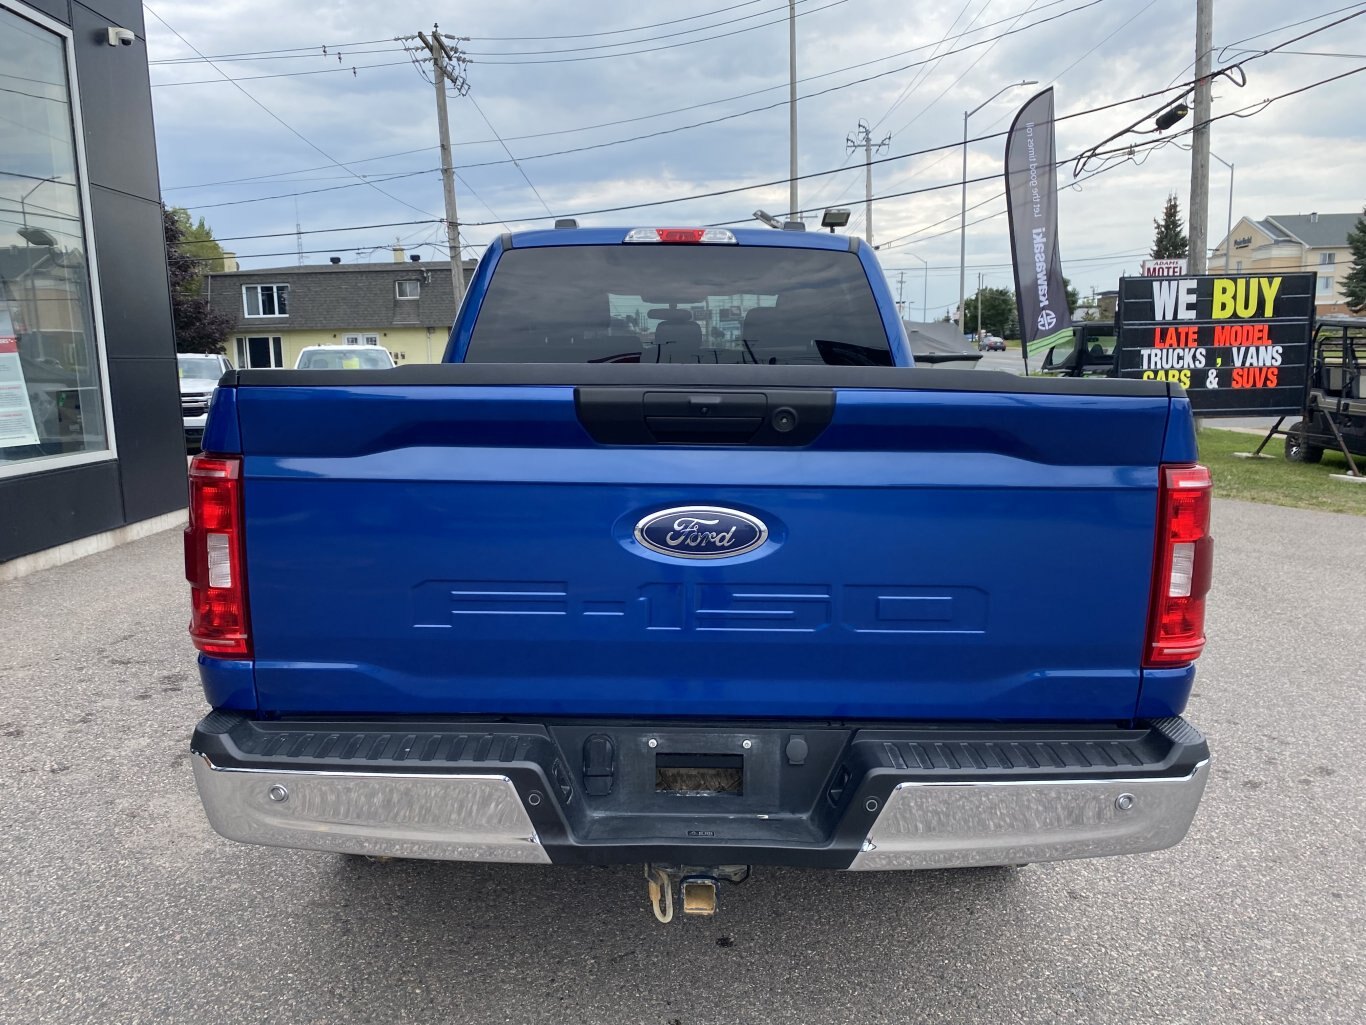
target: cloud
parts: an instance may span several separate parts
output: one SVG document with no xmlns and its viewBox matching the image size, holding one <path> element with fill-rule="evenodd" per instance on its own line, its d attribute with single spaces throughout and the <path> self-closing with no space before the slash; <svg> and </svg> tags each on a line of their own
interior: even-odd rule
<svg viewBox="0 0 1366 1025">
<path fill-rule="evenodd" d="M 593 209 L 785 179 L 788 166 L 787 33 L 781 0 L 762 0 L 707 17 L 678 21 L 733 4 L 706 0 L 680 5 L 653 0 L 613 8 L 510 0 L 474 9 L 441 25 L 473 56 L 465 72 L 472 94 L 553 212 Z M 847 0 L 801 0 L 797 68 L 804 95 L 917 61 L 930 63 L 804 100 L 799 105 L 800 171 L 844 170 L 800 185 L 802 205 L 848 204 L 862 226 L 863 168 L 845 141 L 862 117 L 895 156 L 942 145 L 943 151 L 875 166 L 875 193 L 935 190 L 876 204 L 877 240 L 912 234 L 915 244 L 882 253 L 884 266 L 922 275 L 917 257 L 928 261 L 931 310 L 957 303 L 957 217 L 964 113 L 1013 80 L 1056 83 L 1059 114 L 1097 107 L 1188 79 L 1194 51 L 1193 6 L 1184 0 Z M 221 63 L 233 77 L 313 71 L 325 73 L 243 82 L 243 87 L 308 140 L 303 142 L 230 84 L 166 86 L 154 90 L 162 178 L 171 201 L 192 207 L 235 202 L 203 211 L 220 237 L 293 230 L 297 219 L 307 229 L 419 219 L 441 213 L 440 180 L 436 173 L 262 202 L 236 202 L 354 183 L 312 146 L 341 161 L 420 150 L 354 167 L 377 176 L 436 168 L 433 88 L 412 65 L 362 67 L 404 60 L 392 37 L 429 29 L 430 6 L 408 0 L 287 5 L 248 0 L 203 5 L 184 0 L 157 0 L 153 8 L 206 55 L 363 42 L 309 57 Z M 1228 118 L 1212 126 L 1213 150 L 1237 166 L 1234 215 L 1358 209 L 1359 185 L 1340 168 L 1360 165 L 1363 144 L 1354 137 L 1357 78 L 1279 102 L 1250 120 Z M 1107 287 L 1151 245 L 1152 221 L 1169 191 L 1187 204 L 1190 155 L 1170 146 L 1062 194 L 1061 239 L 1069 274 L 1083 289 Z M 520 225 L 546 212 L 469 100 L 451 98 L 457 168 L 477 197 L 461 187 L 460 218 Z M 1216 114 L 1348 69 L 1353 61 L 1323 56 L 1277 55 L 1249 62 L 1246 88 L 1218 82 Z M 779 212 L 787 206 L 786 183 L 732 195 L 585 219 L 597 223 L 707 223 L 745 218 L 758 206 Z M 1229 0 L 1217 10 L 1216 46 L 1265 32 L 1245 46 L 1265 46 L 1331 20 L 1279 28 L 1309 16 L 1276 0 Z M 1157 98 L 1059 123 L 1060 155 L 1094 144 L 1159 105 Z M 981 267 L 992 284 L 1009 285 L 1006 219 L 997 216 L 967 229 L 969 278 Z M 411 244 L 445 239 L 436 224 L 305 237 L 306 250 L 335 245 L 341 254 L 403 238 Z M 1366 17 L 1298 43 L 1293 49 L 1360 53 L 1366 34 Z M 1031 89 L 1017 89 L 986 105 L 968 124 L 973 136 L 1002 131 Z M 992 138 L 969 147 L 968 176 L 1000 173 L 1004 141 Z M 152 60 L 194 55 L 151 14 L 147 31 Z M 658 48 L 654 53 L 562 63 L 518 64 L 509 51 L 573 50 L 543 60 Z M 970 222 L 1003 209 L 998 183 L 969 186 Z M 154 83 L 215 78 L 212 66 L 153 64 Z M 1217 162 L 1211 172 L 1212 246 L 1222 231 L 1227 173 Z M 292 239 L 235 242 L 241 253 L 289 251 Z M 463 236 L 478 248 L 505 228 L 501 223 L 468 227 Z M 265 182 L 208 186 L 204 182 L 312 168 Z M 577 153 L 545 154 L 657 132 L 666 134 Z M 690 130 L 676 128 L 771 104 L 773 108 Z M 759 90 L 763 92 L 674 114 L 661 112 Z M 658 22 L 677 22 L 644 31 L 572 38 Z M 943 53 L 1015 29 L 995 43 Z M 634 117 L 630 124 L 585 128 Z"/>
</svg>

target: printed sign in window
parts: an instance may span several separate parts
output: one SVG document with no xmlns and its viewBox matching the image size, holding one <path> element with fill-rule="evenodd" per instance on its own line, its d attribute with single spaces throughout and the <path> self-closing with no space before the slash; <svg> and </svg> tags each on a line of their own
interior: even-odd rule
<svg viewBox="0 0 1366 1025">
<path fill-rule="evenodd" d="M 37 445 L 39 441 L 18 351 L 18 339 L 13 335 L 7 314 L 0 313 L 0 448 Z"/>
</svg>

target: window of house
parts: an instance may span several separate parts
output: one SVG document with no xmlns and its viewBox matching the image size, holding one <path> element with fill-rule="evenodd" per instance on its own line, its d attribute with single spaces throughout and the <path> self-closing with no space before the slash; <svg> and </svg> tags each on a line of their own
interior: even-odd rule
<svg viewBox="0 0 1366 1025">
<path fill-rule="evenodd" d="M 343 337 L 344 343 L 348 345 L 379 345 L 379 336 L 376 334 L 348 334 Z"/>
<path fill-rule="evenodd" d="M 399 280 L 395 282 L 396 292 L 397 299 L 418 299 L 420 296 L 420 280 Z"/>
<path fill-rule="evenodd" d="M 1235 269 L 1236 273 L 1242 273 L 1243 269 L 1243 261 L 1239 260 L 1235 262 Z"/>
<path fill-rule="evenodd" d="M 1334 288 L 1334 278 L 1326 275 L 1320 275 L 1318 279 L 1318 292 L 1321 294 L 1329 294 L 1333 292 Z"/>
<path fill-rule="evenodd" d="M 0 124 L 5 132 L 0 151 L 0 478 L 53 466 L 109 458 L 113 452 L 100 321 L 98 279 L 93 265 L 80 126 L 69 29 L 40 16 L 22 16 L 0 1 L 0 68 L 4 68 L 8 88 L 0 89 Z"/>
<path fill-rule="evenodd" d="M 285 284 L 270 284 L 266 285 L 243 285 L 243 305 L 245 317 L 283 317 L 288 315 L 288 302 L 289 286 Z"/>
<path fill-rule="evenodd" d="M 1319 255 L 1319 265 L 1335 265 L 1336 259 L 1336 252 L 1321 252 Z"/>
<path fill-rule="evenodd" d="M 237 358 L 235 362 L 239 368 L 246 369 L 279 368 L 283 367 L 282 337 L 278 336 L 239 336 L 235 340 Z"/>
</svg>

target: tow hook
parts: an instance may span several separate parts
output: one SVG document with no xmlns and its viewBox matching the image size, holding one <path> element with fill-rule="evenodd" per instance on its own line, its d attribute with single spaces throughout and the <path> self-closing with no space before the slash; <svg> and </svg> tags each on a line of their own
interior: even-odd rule
<svg viewBox="0 0 1366 1025">
<path fill-rule="evenodd" d="M 750 866 L 694 866 L 647 864 L 645 868 L 650 905 L 657 920 L 666 924 L 674 918 L 674 886 L 678 886 L 683 912 L 688 915 L 710 916 L 715 914 L 718 906 L 718 881 L 725 881 L 735 884 L 745 881 L 750 873 Z"/>
<path fill-rule="evenodd" d="M 653 913 L 659 922 L 666 924 L 672 921 L 674 912 L 673 905 L 672 882 L 667 873 L 663 870 L 648 864 L 645 867 L 645 876 L 647 880 L 649 897 Z"/>
</svg>

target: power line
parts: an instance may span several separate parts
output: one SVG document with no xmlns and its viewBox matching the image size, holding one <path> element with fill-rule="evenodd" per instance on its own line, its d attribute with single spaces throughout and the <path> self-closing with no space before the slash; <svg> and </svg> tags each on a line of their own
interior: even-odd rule
<svg viewBox="0 0 1366 1025">
<path fill-rule="evenodd" d="M 197 209 L 208 209 L 254 203 L 292 197 L 298 195 L 305 195 L 336 191 L 353 188 L 360 184 L 374 184 L 363 178 L 360 182 L 298 192 L 278 194 L 270 196 L 219 202 L 212 204 L 198 204 Z M 549 157 L 592 150 L 639 139 L 656 137 L 699 126 L 698 124 L 673 128 L 625 140 L 618 140 L 546 153 L 526 156 L 522 160 L 542 159 Z M 1136 97 L 1065 115 L 1056 120 L 1061 120 L 1090 113 L 1094 113 L 1172 92 L 1174 88 L 1180 88 L 1184 90 L 1187 86 L 1180 86 L 1152 92 Z M 871 161 L 875 165 L 957 148 L 961 143 L 956 142 Z M 417 176 L 437 170 L 428 168 L 394 175 L 390 177 L 377 179 L 380 183 L 401 178 Z M 797 176 L 797 180 L 805 180 L 839 173 L 846 168 L 842 166 L 834 169 Z M 496 160 L 464 165 L 463 169 L 467 171 L 473 168 L 506 164 L 508 160 Z M 999 137 L 1005 133 L 994 133 L 967 140 L 970 143 L 985 141 Z M 759 185 L 742 187 L 731 191 L 748 191 L 754 188 L 765 187 L 776 183 L 769 182 Z M 504 223 L 500 220 L 496 222 L 470 222 L 470 226 L 484 226 L 491 223 Z M 730 115 L 703 124 L 712 123 L 741 115 Z M 529 218 L 513 218 L 518 221 L 539 220 L 539 216 Z M 771 106 L 783 106 L 786 101 L 781 101 Z M 714 194 L 706 194 L 697 198 L 709 198 Z M 1064 15 L 1060 14 L 1045 20 L 1053 20 Z M 1104 0 L 1092 0 L 1091 6 Z M 615 212 L 616 208 L 611 210 L 594 212 Z M 356 172 L 350 171 L 354 176 L 361 178 Z M 631 206 L 620 209 L 632 209 Z M 728 194 L 724 192 L 716 194 Z M 656 204 L 644 204 L 647 206 Z"/>
<path fill-rule="evenodd" d="M 701 32 L 737 23 L 780 11 L 786 12 L 789 6 L 785 2 L 779 6 L 724 21 L 649 37 L 610 43 L 546 50 L 489 52 L 466 51 L 471 56 L 507 57 L 512 56 L 542 56 L 566 53 L 583 53 L 588 51 L 610 49 L 615 47 L 630 46 Z M 764 26 L 756 25 L 738 31 L 743 32 Z M 703 40 L 691 40 L 678 45 L 689 45 Z M 796 0 L 797 4 L 808 3 L 812 0 Z M 616 56 L 620 54 L 606 54 L 605 56 Z M 782 21 L 788 20 L 785 15 Z M 799 16 L 808 12 L 803 11 Z"/>
<path fill-rule="evenodd" d="M 334 164 L 355 174 L 316 144 L 309 140 L 253 95 L 209 60 L 210 65 L 268 115 L 297 138 Z M 144 4 L 144 8 L 160 22 L 185 45 L 201 57 L 205 56 L 148 5 Z M 362 179 L 365 183 L 387 198 L 416 211 L 430 217 L 430 213 L 414 206 L 381 189 L 377 185 Z"/>
<path fill-rule="evenodd" d="M 324 44 L 313 52 L 305 52 L 271 55 L 267 53 L 259 56 L 241 55 L 226 57 L 182 57 L 148 61 L 148 66 L 186 66 L 209 62 L 227 63 L 264 61 L 269 60 L 316 59 L 341 60 L 343 56 L 350 57 L 380 53 L 393 53 L 398 51 L 392 46 L 373 49 L 358 49 L 335 48 L 330 52 Z"/>
<path fill-rule="evenodd" d="M 170 58 L 147 62 L 151 64 L 160 64 L 180 62 L 217 61 L 236 59 L 250 59 L 254 57 L 276 54 L 291 53 L 303 50 L 340 50 L 352 47 L 374 45 L 382 43 L 391 43 L 393 39 L 378 39 L 344 44 L 317 44 L 310 46 L 293 47 L 255 51 L 242 51 L 229 54 L 205 56 L 195 49 L 196 57 Z"/>
<path fill-rule="evenodd" d="M 787 88 L 785 84 L 779 85 L 697 103 L 677 108 L 595 124 L 522 135 L 505 136 L 507 141 L 518 141 L 584 132 L 663 117 L 752 97 Z M 939 43 L 922 45 L 876 58 L 798 79 L 798 84 L 804 84 L 873 65 L 925 50 L 937 49 Z M 831 89 L 798 97 L 799 101 L 857 85 L 922 66 L 937 58 L 933 58 L 901 66 L 876 75 L 864 77 Z M 324 168 L 312 167 L 216 182 L 170 187 L 174 189 L 194 188 L 274 178 L 290 174 L 304 173 Z M 1023 27 L 1015 31 L 1022 32 L 1073 13 L 1079 13 L 1106 0 L 1090 0 L 1080 6 Z M 433 147 L 353 160 L 346 163 L 362 163 L 432 151 Z M 947 38 L 958 39 L 1015 20 L 1019 16 L 1011 16 Z M 941 59 L 990 42 L 992 36 L 939 55 Z M 785 100 L 779 103 L 740 112 L 733 117 L 763 112 L 785 104 Z M 1035 11 L 1037 13 L 1076 0 L 1051 0 Z M 458 145 L 468 146 L 490 143 L 498 140 L 488 139 L 465 142 Z M 708 121 L 692 126 L 681 126 L 678 130 L 708 125 L 715 122 Z M 648 135 L 619 140 L 624 142 L 653 137 Z M 336 166 L 331 164 L 322 167 Z"/>
<path fill-rule="evenodd" d="M 1153 6 L 1156 0 L 1149 0 L 1148 4 L 1122 23 L 1114 30 L 1095 43 L 1060 72 L 1050 78 L 1049 84 L 1054 85 L 1093 54 L 1112 38 Z M 924 166 L 913 171 L 901 180 L 908 181 L 914 176 L 924 174 L 941 164 L 949 153 L 945 152 Z M 1009 110 L 989 123 L 988 128 L 994 127 L 1011 114 Z M 1174 84 L 1169 83 L 1169 89 Z"/>
<path fill-rule="evenodd" d="M 361 180 L 343 185 L 251 198 L 205 204 L 195 204 L 195 208 L 200 210 L 242 205 L 343 190 L 368 185 L 376 188 L 378 184 L 439 172 L 441 167 L 432 167 L 409 172 L 400 173 L 371 180 L 359 175 L 353 175 Z M 420 213 L 431 215 L 398 199 L 400 203 Z M 388 197 L 388 192 L 376 189 Z"/>
<path fill-rule="evenodd" d="M 1147 256 L 1146 250 L 1106 254 L 1088 257 L 1069 258 L 1066 263 L 1070 266 L 1081 264 L 1108 263 Z M 996 270 L 1013 269 L 1014 263 L 967 264 L 967 270 Z M 957 263 L 940 265 L 930 264 L 928 268 L 930 274 L 957 274 L 959 268 Z M 925 266 L 916 264 L 905 267 L 883 267 L 885 273 L 895 273 L 903 270 L 909 273 L 913 271 L 918 273 L 925 271 Z"/>
<path fill-rule="evenodd" d="M 521 161 L 542 159 L 585 152 L 659 137 L 740 118 L 786 105 L 786 99 L 770 104 L 698 122 L 630 137 L 524 156 Z M 927 60 L 916 62 L 839 85 L 799 96 L 798 100 L 805 100 L 848 88 L 925 64 Z M 1099 4 L 1106 0 L 1091 0 L 1080 7 L 1067 10 L 1002 34 L 1009 35 L 1042 25 Z M 229 201 L 212 205 L 217 206 L 236 205 L 314 193 L 355 187 L 353 184 L 298 193 L 289 193 L 260 198 Z M 518 162 L 506 159 L 463 164 L 464 170 Z M 942 55 L 947 56 L 993 42 L 999 37 L 988 37 Z M 423 170 L 401 174 L 378 180 L 383 181 L 427 173 Z M 914 49 L 929 49 L 928 45 Z M 820 75 L 811 78 L 827 77 Z M 350 172 L 359 178 L 358 174 Z"/>
<path fill-rule="evenodd" d="M 327 248 L 302 250 L 303 255 L 334 254 L 346 252 L 367 252 L 372 253 L 389 247 L 388 243 L 372 244 L 367 243 L 359 246 L 338 245 Z M 294 257 L 300 254 L 298 250 L 245 254 L 235 254 L 234 258 L 239 261 L 244 260 L 283 257 Z M 431 248 L 440 250 L 446 248 L 435 243 L 421 243 L 410 248 Z M 474 248 L 471 246 L 462 246 L 462 249 Z M 266 271 L 271 268 L 259 268 Z M 251 272 L 249 268 L 246 272 Z"/>
<path fill-rule="evenodd" d="M 966 0 L 963 6 L 940 40 L 934 44 L 929 60 L 911 79 L 888 109 L 873 123 L 872 128 L 877 128 L 903 100 L 927 78 L 947 54 L 936 57 L 937 51 L 949 38 L 972 4 L 973 0 Z M 832 177 L 821 185 L 815 197 L 810 200 L 814 205 L 819 198 L 824 206 L 838 206 L 856 186 L 856 180 L 851 180 L 842 192 L 831 201 L 822 200 L 836 180 Z M 987 1 L 968 24 L 964 32 L 971 31 L 972 27 L 990 5 L 992 0 Z M 854 153 L 846 147 L 846 155 L 842 166 L 847 165 Z M 845 230 L 851 233 L 856 229 L 852 222 Z M 858 217 L 857 212 L 852 220 L 857 223 Z"/>
<path fill-rule="evenodd" d="M 160 88 L 207 84 L 220 84 L 224 81 L 237 82 L 297 77 L 350 72 L 354 77 L 359 70 L 393 67 L 410 64 L 408 60 L 339 67 L 293 72 L 286 72 L 258 75 L 240 76 L 235 78 L 224 75 L 224 79 L 202 79 L 151 83 L 151 88 Z"/>
<path fill-rule="evenodd" d="M 1366 59 L 1366 53 L 1346 53 L 1319 51 L 1304 51 L 1279 49 L 1275 52 L 1279 55 L 1292 55 L 1352 59 Z M 1261 51 L 1251 49 L 1231 47 L 1225 47 L 1229 52 L 1234 54 L 1247 53 L 1257 53 Z"/>
<path fill-rule="evenodd" d="M 497 131 L 474 97 L 471 95 L 467 97 L 478 113 L 500 144 L 526 183 L 548 214 L 553 217 L 553 212 L 530 179 L 507 145 L 499 135 Z"/>
<path fill-rule="evenodd" d="M 388 60 L 381 64 L 349 64 L 345 67 L 326 67 L 311 71 L 280 71 L 272 75 L 241 75 L 237 78 L 229 78 L 227 74 L 222 78 L 194 78 L 187 82 L 152 82 L 153 89 L 169 89 L 173 86 L 192 85 L 223 85 L 224 80 L 230 82 L 260 82 L 262 78 L 302 78 L 306 75 L 340 75 L 350 71 L 353 79 L 356 72 L 378 67 L 398 67 L 403 63 L 405 67 L 408 60 Z"/>
<path fill-rule="evenodd" d="M 328 164 L 312 167 L 233 179 L 187 185 L 171 186 L 162 186 L 162 192 L 199 188 L 205 188 L 223 185 L 257 183 L 287 175 L 307 173 L 313 171 L 331 169 L 336 164 Z M 429 152 L 438 147 L 430 146 L 411 150 L 342 162 L 347 165 L 351 165 Z"/>
<path fill-rule="evenodd" d="M 928 65 L 909 82 L 893 102 L 874 124 L 874 128 L 880 126 L 905 99 L 929 77 L 942 61 L 942 57 L 932 65 Z M 935 50 L 944 43 L 971 6 L 973 0 L 967 0 L 941 40 L 935 44 Z M 970 31 L 975 23 L 990 6 L 993 0 L 987 0 L 969 22 L 965 31 Z"/>
<path fill-rule="evenodd" d="M 1122 160 L 1104 163 L 1099 169 L 1059 186 L 1057 191 L 1079 185 L 1128 162 L 1143 163 L 1133 158 L 1137 150 L 1145 149 L 1144 160 L 1153 152 L 1175 142 L 1179 138 L 1193 133 L 1201 125 L 1193 125 L 1168 137 L 1148 140 L 1131 146 L 1119 146 L 1110 150 L 1095 152 L 1095 156 L 1124 156 Z M 1207 125 L 1228 117 L 1248 118 L 1262 112 L 1275 102 L 1365 71 L 1365 66 L 1315 82 L 1210 118 L 1203 124 Z M 895 248 L 911 242 L 923 242 L 954 232 L 949 231 L 912 240 L 908 237 L 920 232 L 909 233 L 878 247 L 879 251 Z M 1003 209 L 969 224 L 979 224 L 1003 215 L 1008 211 Z M 980 206 L 1005 196 L 1003 191 L 976 205 Z M 1055 163 L 1055 167 L 1063 166 L 1072 160 L 1066 159 Z M 1003 174 L 990 176 L 999 179 Z M 1083 152 L 1083 156 L 1090 154 L 1089 150 Z"/>
<path fill-rule="evenodd" d="M 999 44 L 1001 40 L 1008 37 L 1012 33 L 1008 31 L 999 35 L 991 41 L 989 46 L 976 56 L 972 63 L 927 104 L 895 131 L 896 135 L 904 132 L 922 116 L 934 107 L 949 91 L 955 87 Z M 1037 5 L 1037 0 L 1032 0 L 1029 6 L 1019 13 L 1012 25 L 1011 31 L 1017 26 L 1019 21 L 1032 11 L 1033 7 Z"/>
<path fill-rule="evenodd" d="M 574 217 L 627 211 L 746 192 L 785 184 L 789 179 L 783 178 L 759 183 L 641 203 L 564 213 L 560 216 Z M 1334 82 L 1366 70 L 1364 66 L 1269 98 L 1237 110 L 1212 117 L 1205 124 L 1231 117 L 1251 117 L 1277 101 Z M 1144 147 L 1161 146 L 1190 133 L 1201 125 L 1193 126 L 1167 137 L 1116 147 L 1110 150 L 1086 150 L 1083 155 L 1105 156 L 1132 152 Z M 1172 90 L 1163 90 L 1055 117 L 1055 122 L 1086 115 L 1151 98 Z M 874 201 L 898 198 L 962 186 L 963 180 L 938 185 L 875 196 Z M 960 146 L 961 141 L 870 161 L 879 164 Z M 843 168 L 799 175 L 799 181 L 840 172 Z M 970 184 L 1003 178 L 1003 172 L 965 180 Z M 977 142 L 1001 137 L 1009 133 L 999 132 L 967 140 Z M 534 222 L 545 219 L 537 215 L 512 218 L 520 222 Z M 476 222 L 468 222 L 469 227 L 486 226 Z M 805 209 L 799 213 L 813 212 Z"/>
<path fill-rule="evenodd" d="M 1360 4 L 1354 3 L 1275 28 L 1262 31 L 1234 41 L 1221 48 L 1219 59 L 1223 60 L 1223 53 L 1235 46 L 1276 32 L 1295 27 L 1348 11 L 1354 10 L 1360 7 Z M 1290 39 L 1287 43 L 1295 41 Z M 1326 28 L 1332 26 L 1322 26 Z"/>
<path fill-rule="evenodd" d="M 1224 45 L 1219 51 L 1217 60 L 1224 61 L 1224 53 L 1241 43 L 1256 39 L 1266 35 L 1292 28 L 1358 8 L 1359 4 L 1354 3 L 1326 12 L 1288 23 L 1247 36 Z M 1191 61 L 1182 68 L 1172 79 L 1173 83 L 1189 72 L 1195 65 L 1195 61 Z M 1322 26 L 1326 28 L 1332 26 Z"/>
<path fill-rule="evenodd" d="M 786 24 L 789 19 L 784 17 L 723 33 L 650 48 L 584 56 L 526 60 L 490 60 L 488 55 L 476 62 L 485 65 L 505 65 L 514 66 L 568 63 L 607 59 L 652 53 L 727 38 L 777 24 Z M 849 0 L 832 0 L 823 6 L 806 10 L 799 13 L 796 17 L 804 17 L 849 2 Z"/>
<path fill-rule="evenodd" d="M 1366 71 L 1366 64 L 1362 67 L 1311 83 L 1223 114 L 1209 118 L 1209 123 L 1229 117 L 1245 118 L 1254 116 L 1264 110 L 1278 100 L 1294 96 L 1348 77 Z M 711 193 L 697 195 L 603 209 L 576 212 L 573 216 L 583 216 L 600 213 L 611 213 L 703 198 L 707 198 L 781 184 L 787 179 L 724 190 L 717 190 Z M 1177 139 L 1194 131 L 1197 126 L 1193 126 L 1171 136 L 1157 139 L 1151 139 L 1126 146 L 1121 146 L 1097 155 L 1116 154 L 1125 154 L 1131 158 L 1138 150 L 1155 150 L 1171 143 Z M 885 194 L 873 198 L 883 200 L 959 187 L 962 182 L 954 181 L 937 185 L 896 193 Z M 1072 187 L 1083 183 L 1123 165 L 1122 162 L 1097 169 L 1081 177 L 1076 181 L 1063 184 L 1060 188 Z M 1055 120 L 1062 120 L 1152 97 L 1145 95 L 1087 110 L 1064 115 Z M 249 259 L 280 256 L 290 256 L 294 253 L 277 253 L 255 254 L 237 257 L 241 259 Z M 969 183 L 994 180 L 1004 177 L 1003 172 L 970 179 Z M 306 250 L 307 253 L 332 252 L 350 247 L 338 246 L 330 249 L 316 250 Z M 267 235 L 257 236 L 240 236 L 234 238 L 241 239 L 249 237 L 280 237 L 295 234 L 292 232 L 284 232 L 274 236 Z M 1006 211 L 999 211 L 972 223 L 980 223 L 1000 216 Z M 897 240 L 879 247 L 880 251 L 896 248 Z M 1069 157 L 1055 162 L 1055 167 L 1064 166 L 1073 159 Z M 534 217 L 514 218 L 519 221 L 533 221 L 539 219 Z M 467 226 L 483 226 L 488 223 L 504 223 L 500 222 L 473 223 Z M 816 172 L 803 177 L 812 177 L 826 172 Z M 926 241 L 937 236 L 930 236 L 916 241 Z M 219 241 L 230 241 L 235 239 L 224 239 Z M 942 234 L 952 233 L 952 229 Z M 883 158 L 889 160 L 898 158 Z M 738 222 L 723 222 L 733 224 Z M 320 231 L 329 229 L 314 229 Z"/>
<path fill-rule="evenodd" d="M 583 38 L 594 38 L 607 35 L 626 34 L 658 28 L 694 20 L 698 20 L 756 4 L 764 0 L 745 0 L 747 1 L 701 14 L 630 28 L 575 34 L 561 34 L 546 36 L 471 36 L 464 39 L 480 42 L 557 40 Z"/>
<path fill-rule="evenodd" d="M 489 204 L 479 193 L 475 191 L 465 178 L 460 175 L 458 171 L 453 171 L 455 178 L 472 197 L 481 203 L 498 224 L 502 224 L 505 229 L 512 231 L 511 227 L 506 222 L 502 220 Z"/>
<path fill-rule="evenodd" d="M 639 135 L 520 157 L 522 161 L 542 159 L 585 152 L 659 137 L 724 122 L 786 105 L 786 99 L 774 103 L 689 124 Z M 907 65 L 799 96 L 798 100 L 806 100 L 848 88 L 920 66 L 927 61 L 917 61 Z M 1090 0 L 1082 6 L 1059 13 L 1002 34 L 1011 35 L 1036 27 L 1107 1 L 1105 0 Z M 997 36 L 968 44 L 953 53 L 960 52 L 994 42 L 1002 36 Z M 493 166 L 510 162 L 505 160 L 494 160 L 462 165 L 467 169 L 475 167 Z"/>
<path fill-rule="evenodd" d="M 347 231 L 438 224 L 442 222 L 438 219 L 388 222 L 354 225 L 317 229 L 310 229 L 281 232 L 234 236 L 207 240 L 219 243 L 230 241 L 284 237 L 290 237 L 300 234 L 314 234 Z M 193 245 L 205 240 L 187 240 L 174 244 Z"/>
</svg>

